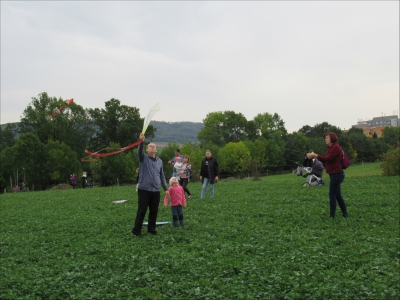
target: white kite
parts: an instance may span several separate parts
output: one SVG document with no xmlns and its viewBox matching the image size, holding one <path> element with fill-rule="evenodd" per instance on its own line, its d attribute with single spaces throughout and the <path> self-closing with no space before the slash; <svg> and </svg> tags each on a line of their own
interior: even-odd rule
<svg viewBox="0 0 400 300">
<path fill-rule="evenodd" d="M 147 129 L 149 124 L 153 117 L 156 112 L 160 110 L 160 107 L 158 102 L 148 113 L 144 121 L 142 132 L 144 134 Z"/>
</svg>

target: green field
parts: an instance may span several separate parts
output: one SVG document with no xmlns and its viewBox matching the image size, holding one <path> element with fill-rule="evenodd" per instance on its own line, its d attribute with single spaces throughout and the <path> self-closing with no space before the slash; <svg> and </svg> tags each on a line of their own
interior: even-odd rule
<svg viewBox="0 0 400 300">
<path fill-rule="evenodd" d="M 199 200 L 201 183 L 192 183 L 188 186 L 194 196 L 184 211 L 186 226 L 184 230 L 167 225 L 158 227 L 158 236 L 149 235 L 144 231 L 140 238 L 131 235 L 137 204 L 135 187 L 131 186 L 6 194 L 0 195 L 1 271 L 0 299 L 398 299 L 400 294 L 399 255 L 399 177 L 381 177 L 378 163 L 350 167 L 342 187 L 342 193 L 348 206 L 349 218 L 339 217 L 329 220 L 328 187 L 301 188 L 305 179 L 292 174 L 264 177 L 259 182 L 249 179 L 221 182 L 215 186 L 216 194 L 214 199 Z M 170 209 L 163 209 L 160 203 L 159 221 L 171 221 Z M 111 201 L 128 198 L 126 203 L 116 204 Z M 329 183 L 328 176 L 324 175 L 325 183 Z"/>
</svg>

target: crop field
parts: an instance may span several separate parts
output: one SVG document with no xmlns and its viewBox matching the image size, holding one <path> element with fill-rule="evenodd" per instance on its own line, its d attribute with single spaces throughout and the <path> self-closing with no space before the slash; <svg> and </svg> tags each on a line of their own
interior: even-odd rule
<svg viewBox="0 0 400 300">
<path fill-rule="evenodd" d="M 134 186 L 0 194 L 0 265 L 1 269 L 0 299 L 251 299 L 400 299 L 399 253 L 399 177 L 381 177 L 378 163 L 350 167 L 342 187 L 342 193 L 348 207 L 349 218 L 342 218 L 339 207 L 336 219 L 329 219 L 328 189 L 329 177 L 324 173 L 325 187 L 301 188 L 305 179 L 292 174 L 264 177 L 257 181 L 249 179 L 222 181 L 215 185 L 216 198 L 199 200 L 201 183 L 191 183 L 188 187 L 194 195 L 184 212 L 186 229 L 175 229 L 170 225 L 158 226 L 158 236 L 148 235 L 144 226 L 141 237 L 135 237 L 131 234 L 137 206 L 137 197 Z M 161 199 L 158 221 L 172 220 L 170 209 L 163 209 Z M 130 201 L 117 204 L 112 201 L 121 199 Z"/>
</svg>

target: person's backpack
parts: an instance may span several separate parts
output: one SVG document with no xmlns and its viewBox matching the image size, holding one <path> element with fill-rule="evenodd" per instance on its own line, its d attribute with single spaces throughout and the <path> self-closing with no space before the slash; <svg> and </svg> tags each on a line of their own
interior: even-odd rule
<svg viewBox="0 0 400 300">
<path fill-rule="evenodd" d="M 342 158 L 341 163 L 342 169 L 345 169 L 349 167 L 351 163 L 346 153 L 342 150 Z"/>
</svg>

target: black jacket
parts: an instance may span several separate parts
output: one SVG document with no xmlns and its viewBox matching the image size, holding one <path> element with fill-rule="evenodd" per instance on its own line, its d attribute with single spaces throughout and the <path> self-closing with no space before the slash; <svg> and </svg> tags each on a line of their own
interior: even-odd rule
<svg viewBox="0 0 400 300">
<path fill-rule="evenodd" d="M 217 161 L 212 155 L 209 159 L 205 158 L 202 162 L 200 173 L 200 176 L 202 176 L 202 182 L 205 176 L 206 177 L 210 179 L 210 183 L 213 184 L 215 183 L 215 177 L 219 176 L 219 170 Z"/>
</svg>

